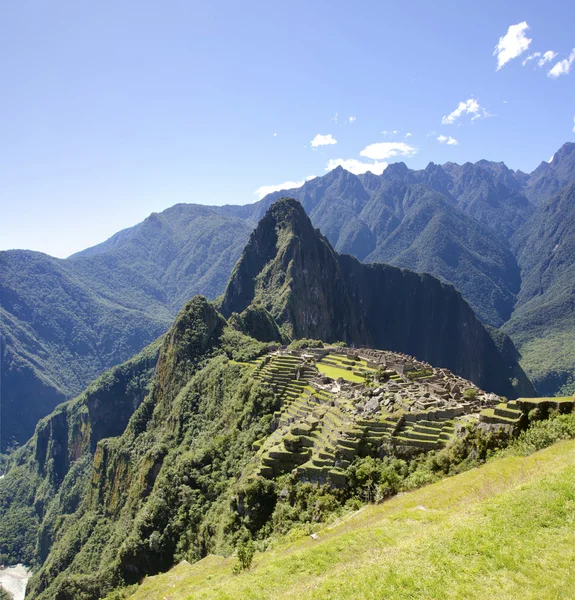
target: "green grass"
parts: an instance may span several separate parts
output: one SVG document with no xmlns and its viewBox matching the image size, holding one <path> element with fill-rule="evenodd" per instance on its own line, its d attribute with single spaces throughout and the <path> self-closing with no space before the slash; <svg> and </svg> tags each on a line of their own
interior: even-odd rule
<svg viewBox="0 0 575 600">
<path fill-rule="evenodd" d="M 554 403 L 573 402 L 573 396 L 566 396 L 564 397 L 549 397 L 527 398 L 518 398 L 517 402 L 523 401 L 532 404 L 549 402 Z"/>
<path fill-rule="evenodd" d="M 317 363 L 316 366 L 321 374 L 336 380 L 340 377 L 347 381 L 354 383 L 364 383 L 365 379 L 356 375 L 349 371 L 344 368 L 340 368 L 325 364 Z"/>
<path fill-rule="evenodd" d="M 131 598 L 135 600 L 242 599 L 286 598 L 355 600 L 360 599 L 501 599 L 542 600 L 572 597 L 570 590 L 575 590 L 575 490 L 572 483 L 575 477 L 574 441 L 564 441 L 527 457 L 511 456 L 492 461 L 483 466 L 395 498 L 381 505 L 369 506 L 337 524 L 318 531 L 319 539 L 302 538 L 289 542 L 279 542 L 269 550 L 256 556 L 251 570 L 240 575 L 231 573 L 236 560 L 210 557 L 194 565 L 181 564 L 167 574 L 148 578 Z"/>
</svg>

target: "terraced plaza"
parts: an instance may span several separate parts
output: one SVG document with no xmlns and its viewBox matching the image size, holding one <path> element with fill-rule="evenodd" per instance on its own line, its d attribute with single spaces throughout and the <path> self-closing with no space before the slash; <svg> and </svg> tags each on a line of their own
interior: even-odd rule
<svg viewBox="0 0 575 600">
<path fill-rule="evenodd" d="M 470 419 L 478 421 L 486 427 L 502 427 L 512 431 L 521 421 L 523 412 L 517 401 L 507 402 L 495 395 L 486 393 L 470 382 L 445 369 L 437 368 L 406 355 L 369 349 L 350 349 L 335 347 L 298 351 L 278 349 L 250 363 L 255 378 L 268 383 L 281 400 L 281 409 L 274 414 L 276 429 L 272 435 L 257 442 L 259 461 L 259 475 L 271 478 L 290 472 L 296 473 L 300 479 L 314 483 L 328 483 L 337 487 L 346 485 L 345 470 L 357 455 L 383 456 L 387 453 L 410 453 L 439 449 L 451 440 L 462 423 Z"/>
</svg>

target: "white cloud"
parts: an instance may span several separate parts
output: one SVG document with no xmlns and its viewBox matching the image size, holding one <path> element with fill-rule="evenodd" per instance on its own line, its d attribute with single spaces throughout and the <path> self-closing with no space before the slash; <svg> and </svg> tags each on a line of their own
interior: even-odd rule
<svg viewBox="0 0 575 600">
<path fill-rule="evenodd" d="M 376 161 L 372 163 L 366 163 L 353 159 L 330 159 L 325 169 L 326 171 L 330 171 L 339 166 L 352 173 L 358 175 L 363 174 L 369 171 L 377 175 L 381 175 L 389 163 Z"/>
<path fill-rule="evenodd" d="M 407 138 L 412 137 L 412 133 L 411 132 L 407 132 L 404 137 Z"/>
<path fill-rule="evenodd" d="M 560 61 L 555 64 L 552 69 L 549 70 L 548 75 L 549 77 L 556 78 L 562 75 L 567 74 L 570 72 L 573 62 L 575 62 L 575 48 L 574 48 L 568 58 Z"/>
<path fill-rule="evenodd" d="M 557 53 L 553 51 L 549 50 L 550 51 L 547 51 L 543 54 L 541 59 L 537 63 L 539 67 L 541 67 L 552 60 L 557 56 Z"/>
<path fill-rule="evenodd" d="M 535 52 L 534 54 L 528 55 L 522 63 L 522 66 L 526 66 L 527 63 L 541 56 L 541 52 Z"/>
<path fill-rule="evenodd" d="M 312 148 L 316 148 L 320 146 L 329 145 L 333 145 L 337 143 L 337 139 L 333 138 L 332 134 L 323 135 L 318 133 L 313 139 L 311 143 Z"/>
<path fill-rule="evenodd" d="M 506 35 L 502 36 L 495 47 L 493 54 L 497 57 L 497 70 L 500 70 L 506 63 L 520 55 L 527 50 L 532 40 L 526 37 L 525 32 L 530 28 L 525 21 L 509 27 Z"/>
<path fill-rule="evenodd" d="M 557 53 L 553 51 L 549 50 L 543 53 L 538 52 L 528 55 L 522 63 L 523 66 L 526 66 L 528 62 L 538 59 L 537 64 L 538 67 L 542 67 L 548 62 L 554 59 L 557 55 Z"/>
<path fill-rule="evenodd" d="M 415 148 L 403 142 L 382 142 L 369 145 L 360 152 L 360 155 L 375 160 L 384 160 L 399 155 L 408 157 L 412 157 L 417 151 Z"/>
<path fill-rule="evenodd" d="M 440 135 L 436 138 L 439 143 L 443 144 L 452 145 L 459 145 L 459 141 L 454 138 L 450 136 Z"/>
<path fill-rule="evenodd" d="M 278 132 L 274 132 L 273 135 L 273 137 L 277 137 L 278 134 L 276 133 Z"/>
<path fill-rule="evenodd" d="M 255 191 L 255 194 L 257 194 L 259 199 L 263 198 L 267 195 L 273 192 L 284 190 L 296 189 L 304 185 L 305 182 L 315 178 L 317 176 L 313 175 L 307 177 L 303 180 L 299 181 L 288 181 L 275 185 L 262 186 Z"/>
<path fill-rule="evenodd" d="M 468 114 L 473 115 L 471 120 L 476 120 L 477 118 L 490 116 L 489 112 L 485 108 L 481 107 L 477 100 L 473 98 L 469 98 L 468 100 L 460 102 L 456 109 L 442 118 L 442 124 L 451 124 L 453 123 L 464 114 Z"/>
<path fill-rule="evenodd" d="M 348 120 L 349 123 L 354 123 L 352 122 L 356 121 L 356 117 L 354 116 L 350 116 Z"/>
<path fill-rule="evenodd" d="M 383 130 L 381 133 L 386 136 L 388 137 L 392 137 L 398 134 L 400 132 L 397 130 Z"/>
</svg>

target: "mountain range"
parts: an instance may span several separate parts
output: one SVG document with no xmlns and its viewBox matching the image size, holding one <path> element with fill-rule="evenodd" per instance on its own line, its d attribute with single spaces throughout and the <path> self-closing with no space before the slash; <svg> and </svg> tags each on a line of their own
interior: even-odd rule
<svg viewBox="0 0 575 600">
<path fill-rule="evenodd" d="M 2 449 L 26 441 L 38 420 L 62 400 L 73 397 L 104 370 L 131 357 L 166 330 L 182 304 L 198 292 L 213 300 L 220 295 L 254 227 L 277 198 L 290 195 L 301 203 L 315 227 L 319 228 L 336 252 L 352 254 L 362 263 L 382 263 L 432 275 L 456 287 L 484 325 L 506 331 L 519 349 L 521 363 L 540 394 L 551 395 L 574 384 L 575 365 L 571 345 L 575 329 L 572 225 L 574 216 L 575 144 L 567 144 L 530 174 L 508 169 L 504 164 L 483 160 L 476 163 L 430 165 L 415 172 L 402 163 L 391 164 L 380 177 L 369 173 L 357 176 L 338 168 L 293 190 L 277 192 L 252 205 L 211 207 L 191 204 L 175 205 L 102 243 L 63 260 L 35 252 L 20 250 L 0 252 L 0 303 L 2 334 Z M 347 265 L 359 285 L 363 285 L 356 263 L 340 255 L 336 262 Z M 502 333 L 492 336 L 508 349 L 512 347 Z"/>
<path fill-rule="evenodd" d="M 298 482 L 292 468 L 299 466 L 339 482 L 339 496 L 322 486 L 323 501 L 332 502 L 332 510 L 346 499 L 344 490 L 353 460 L 395 453 L 388 444 L 397 444 L 408 459 L 431 447 L 439 449 L 456 438 L 454 417 L 461 416 L 465 422 L 487 402 L 500 402 L 496 394 L 529 395 L 535 392 L 514 358 L 512 342 L 501 333 L 493 337 L 456 289 L 432 276 L 381 264 L 364 264 L 352 256 L 338 254 L 295 199 L 283 198 L 271 204 L 248 239 L 221 296 L 212 304 L 199 294 L 184 304 L 168 331 L 139 354 L 105 372 L 76 398 L 62 404 L 37 424 L 33 437 L 5 459 L 0 487 L 0 561 L 4 564 L 22 562 L 35 568 L 26 596 L 39 600 L 97 600 L 118 587 L 136 584 L 145 576 L 165 571 L 182 559 L 194 561 L 214 552 L 229 555 L 244 535 L 266 538 L 275 527 L 279 533 L 299 520 L 299 512 L 284 505 L 272 516 L 287 485 L 314 507 L 323 505 L 312 497 L 318 487 Z M 435 437 L 412 430 L 406 416 L 405 402 L 414 407 L 406 412 L 435 420 Z M 387 362 L 376 368 L 353 346 L 372 345 L 395 352 L 379 354 Z M 407 478 L 406 461 L 387 462 Z M 328 355 L 346 341 L 352 354 Z M 279 344 L 293 338 L 291 349 L 277 353 Z M 265 460 L 278 469 L 265 476 Z M 335 343 L 327 351 L 319 338 Z M 517 414 L 512 403 L 505 414 Z M 317 463 L 310 461 L 313 446 Z"/>
</svg>

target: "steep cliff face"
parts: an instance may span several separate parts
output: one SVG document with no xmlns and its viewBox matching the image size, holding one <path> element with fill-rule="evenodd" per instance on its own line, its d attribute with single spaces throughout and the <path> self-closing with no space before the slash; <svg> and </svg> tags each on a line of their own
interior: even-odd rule
<svg viewBox="0 0 575 600">
<path fill-rule="evenodd" d="M 261 303 L 293 337 L 309 337 L 332 341 L 342 340 L 349 344 L 366 345 L 408 353 L 433 364 L 446 367 L 485 388 L 506 395 L 533 394 L 533 390 L 525 376 L 514 387 L 510 380 L 510 359 L 504 359 L 487 331 L 455 288 L 427 275 L 422 275 L 386 265 L 372 264 L 365 265 L 350 256 L 337 254 L 323 236 L 315 230 L 301 205 L 293 199 L 282 199 L 272 205 L 252 235 L 233 273 L 221 303 L 221 309 L 224 315 L 242 311 L 253 302 Z"/>
<path fill-rule="evenodd" d="M 3 563 L 23 562 L 30 565 L 35 565 L 45 560 L 49 554 L 57 531 L 65 520 L 75 513 L 86 496 L 92 462 L 92 456 L 101 441 L 123 433 L 133 413 L 138 409 L 149 390 L 160 345 L 158 341 L 127 362 L 106 372 L 75 399 L 62 404 L 38 423 L 35 433 L 28 443 L 12 454 L 5 466 L 7 472 L 0 489 L 1 526 L 0 531 L 0 553 Z"/>
<path fill-rule="evenodd" d="M 274 203 L 251 236 L 243 253 L 232 274 L 221 303 L 221 313 L 228 317 L 232 312 L 241 312 L 253 303 L 262 304 L 280 324 L 286 327 L 290 336 L 294 338 L 306 337 L 341 340 L 357 339 L 367 334 L 359 312 L 350 303 L 349 295 L 340 270 L 336 254 L 325 237 L 315 230 L 300 204 L 294 200 L 283 200 Z"/>
<path fill-rule="evenodd" d="M 26 546 L 0 528 L 0 553 L 9 563 L 24 559 L 36 568 L 28 589 L 29 597 L 41 600 L 98 599 L 121 582 L 135 583 L 145 575 L 168 569 L 176 556 L 199 559 L 225 535 L 212 531 L 220 511 L 229 521 L 229 488 L 253 454 L 253 442 L 271 433 L 272 413 L 278 409 L 277 398 L 253 380 L 240 360 L 251 360 L 268 347 L 232 329 L 205 298 L 197 296 L 187 303 L 162 341 L 138 359 L 109 371 L 78 399 L 62 405 L 40 424 L 32 441 L 14 454 L 10 470 L 0 486 L 0 513 L 3 521 L 12 519 L 11 504 L 29 517 Z M 201 527 L 209 511 L 216 511 L 205 531 Z M 6 497 L 25 488 L 25 498 Z"/>
</svg>

